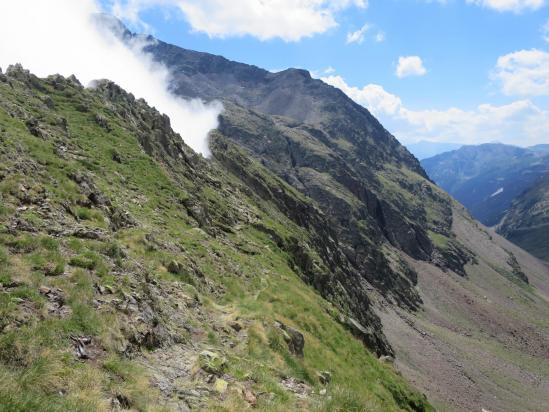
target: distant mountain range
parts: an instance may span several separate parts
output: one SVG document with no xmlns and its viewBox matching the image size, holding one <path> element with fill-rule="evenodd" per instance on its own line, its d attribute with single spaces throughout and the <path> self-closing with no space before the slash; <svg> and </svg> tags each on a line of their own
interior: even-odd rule
<svg viewBox="0 0 549 412">
<path fill-rule="evenodd" d="M 531 187 L 545 174 L 549 172 L 549 148 L 542 146 L 537 146 L 533 148 L 523 148 L 500 144 L 485 144 L 477 146 L 464 146 L 460 149 L 441 154 L 422 161 L 422 165 L 432 180 L 467 207 L 472 214 L 485 225 L 493 226 L 499 223 L 511 205 L 512 201 L 523 192 Z"/>
<path fill-rule="evenodd" d="M 545 226 L 549 205 L 546 201 L 549 169 L 549 145 L 539 145 L 528 148 L 522 148 L 500 144 L 486 144 L 477 146 L 467 146 L 423 160 L 422 165 L 432 179 L 469 209 L 473 216 L 488 226 L 495 226 L 503 221 L 500 230 L 502 234 L 539 257 L 547 257 L 549 253 L 548 235 L 543 232 L 549 232 L 549 227 Z M 545 245 L 537 244 L 545 238 Z"/>
</svg>

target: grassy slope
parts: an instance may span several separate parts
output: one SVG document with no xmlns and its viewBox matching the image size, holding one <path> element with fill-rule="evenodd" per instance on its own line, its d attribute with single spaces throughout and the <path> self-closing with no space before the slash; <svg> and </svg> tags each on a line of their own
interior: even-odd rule
<svg viewBox="0 0 549 412">
<path fill-rule="evenodd" d="M 127 400 L 132 410 L 165 410 L 179 402 L 153 386 L 143 360 L 165 350 L 163 344 L 151 351 L 132 342 L 132 337 L 151 325 L 139 323 L 132 314 L 118 308 L 114 299 L 124 302 L 137 295 L 141 312 L 143 302 L 158 309 L 157 321 L 169 331 L 171 345 L 189 349 L 187 361 L 194 365 L 199 350 L 209 348 L 227 355 L 232 388 L 248 384 L 256 394 L 263 392 L 274 394 L 258 398 L 259 410 L 284 410 L 311 408 L 330 410 L 430 410 L 428 403 L 388 366 L 382 364 L 334 320 L 338 312 L 302 282 L 288 262 L 289 258 L 266 234 L 256 231 L 249 221 L 257 219 L 280 235 L 306 236 L 271 207 L 261 203 L 218 169 L 206 169 L 218 182 L 209 186 L 179 174 L 176 179 L 166 168 L 144 153 L 127 121 L 117 114 L 116 104 L 67 82 L 63 91 L 36 80 L 34 89 L 11 79 L 12 85 L 0 82 L 0 284 L 0 404 L 5 411 L 109 410 L 112 398 Z M 104 207 L 90 206 L 71 175 L 85 173 L 116 208 L 130 212 L 138 225 L 114 232 L 109 229 L 109 213 Z M 233 229 L 213 235 L 199 228 L 182 205 L 189 198 L 237 217 Z M 301 401 L 279 385 L 282 375 L 300 378 L 317 390 L 321 387 L 315 375 L 318 370 L 331 370 L 334 376 L 326 397 L 310 395 Z M 305 357 L 301 359 L 291 356 L 272 325 L 275 318 L 299 329 L 305 334 Z M 201 405 L 216 410 L 240 410 L 247 405 L 237 391 L 230 391 L 223 397 L 210 391 Z M 90 335 L 101 353 L 89 362 L 76 360 L 70 336 Z M 51 302 L 38 291 L 41 286 L 60 288 L 65 296 L 67 313 L 51 312 Z M 75 227 L 104 230 L 102 240 L 89 240 L 52 230 L 58 227 L 61 231 Z M 238 318 L 247 328 L 245 341 L 227 331 L 226 322 Z M 43 136 L 31 136 L 23 119 L 31 117 L 38 119 Z M 174 275 L 167 270 L 168 263 L 174 259 L 190 270 Z M 205 385 L 199 376 L 182 376 L 187 386 Z M 97 113 L 109 122 L 110 133 L 93 120 Z M 114 295 L 107 297 L 98 294 L 98 286 L 111 288 Z M 183 305 L 178 296 L 200 303 Z M 9 230 L 16 219 L 24 225 Z M 192 334 L 182 326 L 194 325 Z M 25 223 L 36 231 L 24 231 Z"/>
</svg>

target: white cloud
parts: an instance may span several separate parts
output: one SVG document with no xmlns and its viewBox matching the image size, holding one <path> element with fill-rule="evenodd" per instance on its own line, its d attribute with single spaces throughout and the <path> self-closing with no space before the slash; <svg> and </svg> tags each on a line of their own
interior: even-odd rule
<svg viewBox="0 0 549 412">
<path fill-rule="evenodd" d="M 535 49 L 518 51 L 499 57 L 492 76 L 501 83 L 503 93 L 510 95 L 528 95 L 532 96 L 549 95 L 549 53 Z"/>
<path fill-rule="evenodd" d="M 457 108 L 450 108 L 446 110 L 413 110 L 405 106 L 399 97 L 388 92 L 380 85 L 370 84 L 362 88 L 350 86 L 339 76 L 331 76 L 322 78 L 324 82 L 339 88 L 351 98 L 368 109 L 375 115 L 402 141 L 408 143 L 424 140 L 446 142 L 459 142 L 465 144 L 476 144 L 494 141 L 525 146 L 547 142 L 547 130 L 549 130 L 549 111 L 544 111 L 528 100 L 518 100 L 506 105 L 497 106 L 489 104 L 482 104 L 472 110 L 465 110 Z"/>
<path fill-rule="evenodd" d="M 384 41 L 385 41 L 385 34 L 381 31 L 376 34 L 375 39 L 376 42 L 380 43 Z"/>
<path fill-rule="evenodd" d="M 396 75 L 400 78 L 411 76 L 421 76 L 425 75 L 427 71 L 423 65 L 422 59 L 418 56 L 407 56 L 405 57 L 399 57 L 398 65 L 396 71 Z"/>
<path fill-rule="evenodd" d="M 298 41 L 305 37 L 309 37 L 325 32 L 330 29 L 337 26 L 336 13 L 350 7 L 367 8 L 368 0 L 240 0 L 236 1 L 218 0 L 115 0 L 112 11 L 117 17 L 136 22 L 140 22 L 139 15 L 143 10 L 156 6 L 168 6 L 177 8 L 195 31 L 205 33 L 211 37 L 243 36 L 248 35 L 264 40 L 280 38 L 286 41 Z"/>
<path fill-rule="evenodd" d="M 387 92 L 380 85 L 371 84 L 364 87 L 362 89 L 348 85 L 342 77 L 336 75 L 321 78 L 324 82 L 340 89 L 352 99 L 356 102 L 369 109 L 375 115 L 385 114 L 394 115 L 398 113 L 402 106 L 401 99 Z"/>
<path fill-rule="evenodd" d="M 501 12 L 505 12 L 510 11 L 516 13 L 528 10 L 537 10 L 545 5 L 545 0 L 466 0 L 468 4 L 473 4 Z"/>
<path fill-rule="evenodd" d="M 549 20 L 547 20 L 545 24 L 542 26 L 541 31 L 543 39 L 547 42 L 549 42 Z"/>
<path fill-rule="evenodd" d="M 349 32 L 347 35 L 346 42 L 348 44 L 355 43 L 362 44 L 364 40 L 366 33 L 370 28 L 370 24 L 366 23 L 358 30 L 353 32 Z"/>
<path fill-rule="evenodd" d="M 4 39 L 0 44 L 0 65 L 5 67 L 10 64 L 20 63 L 36 75 L 43 76 L 59 73 L 66 76 L 74 74 L 86 85 L 95 79 L 110 79 L 139 98 L 143 98 L 160 111 L 167 114 L 171 119 L 172 126 L 195 151 L 208 155 L 207 135 L 210 130 L 217 127 L 217 119 L 221 109 L 221 104 L 206 105 L 197 100 L 188 101 L 175 97 L 168 92 L 170 74 L 165 67 L 153 62 L 152 58 L 141 50 L 143 45 L 136 44 L 132 47 L 125 46 L 114 34 L 107 30 L 100 30 L 92 16 L 101 10 L 93 0 L 57 0 L 54 13 L 51 3 L 40 0 L 18 0 L 4 4 L 0 16 L 0 38 Z"/>
</svg>

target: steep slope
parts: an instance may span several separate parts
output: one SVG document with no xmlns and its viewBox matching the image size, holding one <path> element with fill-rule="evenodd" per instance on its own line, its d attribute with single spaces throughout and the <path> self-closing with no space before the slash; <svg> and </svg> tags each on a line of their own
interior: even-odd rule
<svg viewBox="0 0 549 412">
<path fill-rule="evenodd" d="M 422 165 L 430 177 L 451 195 L 467 207 L 474 217 L 490 227 L 499 223 L 515 197 L 532 186 L 539 178 L 549 171 L 549 153 L 541 146 L 536 149 L 527 149 L 499 144 L 485 144 L 477 146 L 464 146 L 458 150 L 442 154 L 422 161 Z"/>
<path fill-rule="evenodd" d="M 400 304 L 415 308 L 420 303 L 414 287 L 416 275 L 393 251 L 401 250 L 420 259 L 431 260 L 435 248 L 429 234 L 449 235 L 449 201 L 428 190 L 424 172 L 418 162 L 367 110 L 353 102 L 339 90 L 311 77 L 307 71 L 291 69 L 278 73 L 271 73 L 256 67 L 229 61 L 221 57 L 187 50 L 158 41 L 147 49 L 173 71 L 173 90 L 183 96 L 222 99 L 226 109 L 221 120 L 220 131 L 235 143 L 246 148 L 267 167 L 304 194 L 314 199 L 330 220 L 344 254 L 346 275 L 358 279 L 352 282 L 352 290 L 362 289 L 362 295 L 367 292 L 369 282 Z M 427 201 L 420 201 L 417 193 L 422 193 Z M 436 254 L 442 260 L 446 259 L 443 254 Z M 467 260 L 462 256 L 453 261 Z M 351 272 L 358 272 L 358 278 Z"/>
<path fill-rule="evenodd" d="M 292 70 L 274 74 L 219 57 L 185 50 L 158 42 L 150 51 L 174 71 L 174 89 L 181 95 L 224 100 L 225 108 L 219 129 L 232 143 L 243 148 L 263 165 L 314 201 L 325 214 L 337 244 L 343 252 L 343 269 L 332 277 L 338 280 L 350 276 L 351 284 L 341 284 L 343 295 L 322 292 L 324 282 L 311 282 L 329 299 L 355 310 L 346 300 L 357 292 L 368 296 L 381 318 L 388 338 L 395 352 L 399 369 L 426 391 L 441 410 L 491 410 L 514 411 L 520 408 L 542 412 L 547 401 L 548 361 L 546 342 L 549 337 L 547 289 L 548 269 L 534 258 L 515 248 L 477 223 L 445 193 L 428 180 L 411 155 L 363 108 L 355 104 L 339 91 L 312 78 L 304 71 Z M 237 175 L 241 172 L 225 161 L 225 147 L 214 134 L 212 142 L 214 156 Z M 314 241 L 312 246 L 326 262 L 328 257 Z M 494 373 L 491 367 L 503 372 L 502 377 Z M 521 392 L 525 384 L 529 389 Z"/>
<path fill-rule="evenodd" d="M 261 410 L 432 410 L 427 401 L 409 387 L 391 366 L 378 361 L 348 329 L 350 324 L 372 348 L 382 353 L 390 351 L 367 296 L 346 296 L 342 285 L 332 306 L 305 284 L 315 279 L 336 287 L 328 258 L 318 255 L 317 248 L 336 260 L 337 246 L 323 215 L 314 204 L 217 133 L 214 144 L 223 149 L 223 163 L 205 160 L 191 151 L 171 129 L 169 119 L 108 81 L 99 82 L 93 90 L 83 88 L 76 79 L 54 76 L 42 80 L 15 66 L 0 76 L 0 409 L 7 411 L 208 410 L 241 410 L 254 406 Z M 362 325 L 349 317 L 345 305 L 356 300 L 354 310 L 361 315 Z"/>
<path fill-rule="evenodd" d="M 418 273 L 418 286 L 424 303 L 423 310 L 415 316 L 398 309 L 386 307 L 380 311 L 385 331 L 397 354 L 396 365 L 408 379 L 421 388 L 428 388 L 428 396 L 440 411 L 545 411 L 549 402 L 549 351 L 548 344 L 549 287 L 547 266 L 517 247 L 471 219 L 457 203 L 454 208 L 453 233 L 478 257 L 474 263 L 466 265 L 467 279 L 451 272 L 445 272 L 424 262 L 411 262 Z M 527 273 L 529 284 L 523 283 L 517 270 Z"/>
<path fill-rule="evenodd" d="M 496 231 L 514 243 L 538 257 L 549 261 L 549 173 L 537 182 L 534 186 L 517 197 L 503 219 Z"/>
</svg>

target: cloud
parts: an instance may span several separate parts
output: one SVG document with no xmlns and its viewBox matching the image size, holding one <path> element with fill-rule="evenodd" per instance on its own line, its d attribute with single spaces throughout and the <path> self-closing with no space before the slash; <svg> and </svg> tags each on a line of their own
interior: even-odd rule
<svg viewBox="0 0 549 412">
<path fill-rule="evenodd" d="M 408 56 L 406 57 L 399 57 L 398 65 L 396 71 L 397 77 L 402 78 L 410 76 L 421 76 L 425 75 L 427 71 L 423 65 L 422 59 L 418 56 Z"/>
<path fill-rule="evenodd" d="M 352 32 L 347 33 L 346 43 L 349 44 L 353 43 L 362 44 L 364 40 L 366 33 L 370 28 L 370 24 L 366 23 L 359 30 Z"/>
<path fill-rule="evenodd" d="M 242 0 L 235 1 L 219 0 L 114 0 L 112 11 L 116 16 L 136 23 L 140 21 L 139 15 L 143 10 L 157 6 L 166 6 L 173 7 L 181 12 L 194 31 L 206 34 L 211 37 L 252 36 L 262 40 L 277 38 L 290 42 L 317 35 L 337 26 L 336 13 L 350 7 L 365 8 L 369 5 L 367 0 Z"/>
<path fill-rule="evenodd" d="M 467 3 L 476 5 L 495 10 L 501 12 L 510 12 L 519 13 L 528 10 L 537 10 L 545 5 L 545 0 L 466 0 Z"/>
<path fill-rule="evenodd" d="M 376 42 L 380 43 L 384 41 L 385 41 L 385 33 L 384 33 L 380 31 L 376 34 L 375 39 Z"/>
<path fill-rule="evenodd" d="M 366 86 L 361 89 L 353 86 L 349 86 L 341 76 L 334 75 L 321 78 L 324 82 L 340 89 L 348 96 L 356 102 L 369 109 L 375 115 L 387 114 L 392 115 L 396 115 L 403 105 L 400 98 L 387 92 L 380 85 L 371 84 Z"/>
<path fill-rule="evenodd" d="M 40 0 L 17 0 L 3 5 L 0 20 L 0 63 L 4 67 L 10 64 L 20 63 L 36 75 L 44 77 L 51 74 L 59 73 L 66 76 L 74 74 L 86 85 L 96 79 L 110 79 L 139 98 L 143 98 L 150 104 L 170 117 L 172 126 L 194 150 L 208 157 L 209 153 L 207 136 L 210 130 L 216 128 L 221 106 L 218 102 L 207 105 L 198 100 L 188 101 L 173 96 L 168 90 L 171 75 L 165 67 L 154 62 L 151 56 L 142 52 L 143 42 L 136 42 L 131 46 L 127 46 L 109 30 L 101 30 L 97 23 L 96 14 L 101 10 L 93 0 L 57 0 L 54 8 L 51 3 Z"/>
<path fill-rule="evenodd" d="M 529 100 L 518 100 L 505 105 L 498 106 L 489 104 L 482 104 L 471 110 L 465 110 L 457 108 L 450 108 L 446 110 L 413 110 L 405 106 L 400 97 L 388 92 L 380 85 L 370 84 L 362 88 L 349 86 L 341 76 L 329 76 L 321 79 L 326 83 L 339 88 L 351 98 L 369 110 L 381 120 L 387 128 L 393 132 L 401 141 L 408 143 L 424 140 L 444 142 L 457 142 L 465 144 L 478 144 L 494 141 L 525 146 L 547 142 L 547 130 L 549 130 L 549 111 L 542 110 Z"/>
<path fill-rule="evenodd" d="M 549 21 L 548 19 L 544 25 L 543 25 L 541 29 L 542 37 L 545 40 L 543 41 L 549 42 Z"/>
<path fill-rule="evenodd" d="M 501 84 L 503 93 L 509 95 L 536 96 L 549 95 L 549 53 L 535 49 L 518 51 L 499 57 L 495 68 L 491 76 Z"/>
</svg>

